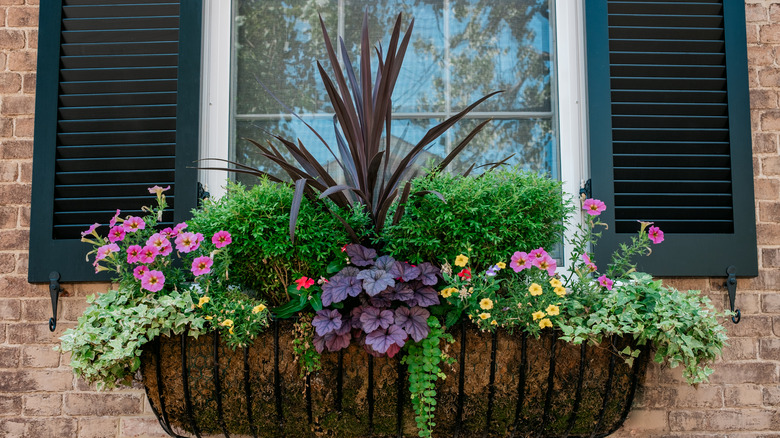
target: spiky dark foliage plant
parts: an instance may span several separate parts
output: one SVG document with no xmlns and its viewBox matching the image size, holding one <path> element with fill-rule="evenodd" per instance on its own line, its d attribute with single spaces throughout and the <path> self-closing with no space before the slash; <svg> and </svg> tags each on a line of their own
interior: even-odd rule
<svg viewBox="0 0 780 438">
<path fill-rule="evenodd" d="M 390 160 L 401 151 L 391 141 L 392 107 L 392 94 L 410 39 L 414 23 L 413 18 L 405 33 L 401 35 L 401 14 L 396 18 L 386 56 L 379 45 L 376 50 L 378 65 L 376 77 L 372 78 L 371 51 L 367 12 L 362 25 L 359 78 L 348 55 L 343 39 L 338 38 L 343 54 L 344 72 L 340 66 L 321 16 L 320 21 L 328 55 L 334 74 L 332 80 L 318 60 L 317 67 L 335 112 L 334 125 L 338 154 L 311 125 L 304 123 L 317 136 L 334 158 L 345 179 L 343 184 L 316 160 L 308 149 L 300 140 L 296 142 L 272 135 L 291 156 L 291 161 L 270 141 L 265 144 L 249 139 L 260 151 L 262 156 L 281 167 L 295 185 L 295 193 L 290 216 L 290 237 L 294 240 L 295 226 L 302 197 L 328 199 L 341 208 L 348 208 L 355 203 L 362 203 L 369 214 L 374 231 L 379 232 L 384 227 L 390 207 L 397 200 L 402 204 L 417 193 L 410 193 L 409 174 L 422 151 L 480 103 L 499 92 L 488 94 L 458 113 L 432 128 L 405 154 L 400 154 L 400 160 Z M 474 128 L 434 169 L 444 169 L 490 120 L 486 120 Z M 275 182 L 280 179 L 261 170 L 228 160 L 223 160 L 234 166 L 231 171 L 267 177 Z M 339 219 L 356 242 L 358 237 L 344 220 Z M 289 108 L 285 106 L 290 113 L 303 120 Z M 394 221 L 400 218 L 396 213 Z"/>
</svg>

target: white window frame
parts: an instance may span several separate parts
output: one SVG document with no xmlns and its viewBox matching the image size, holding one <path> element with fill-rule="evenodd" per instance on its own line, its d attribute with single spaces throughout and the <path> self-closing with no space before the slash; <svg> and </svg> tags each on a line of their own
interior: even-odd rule
<svg viewBox="0 0 780 438">
<path fill-rule="evenodd" d="M 586 101 L 584 10 L 584 0 L 555 0 L 551 13 L 551 19 L 554 25 L 553 42 L 556 49 L 554 61 L 555 65 L 553 82 L 558 98 L 553 104 L 557 110 L 560 173 L 565 193 L 573 199 L 578 198 L 580 187 L 589 177 Z M 217 0 L 204 0 L 201 114 L 199 157 L 229 159 L 231 120 L 230 88 L 233 80 L 230 48 L 233 44 L 231 28 L 233 17 L 230 5 L 233 1 Z M 229 176 L 226 172 L 200 170 L 199 180 L 213 196 L 218 197 L 224 194 L 224 185 Z M 216 160 L 202 163 L 216 168 L 224 165 Z M 581 220 L 581 214 L 575 214 L 572 223 L 575 227 Z M 567 257 L 571 249 L 566 245 L 565 252 Z M 573 230 L 569 229 L 566 237 L 571 237 Z"/>
</svg>

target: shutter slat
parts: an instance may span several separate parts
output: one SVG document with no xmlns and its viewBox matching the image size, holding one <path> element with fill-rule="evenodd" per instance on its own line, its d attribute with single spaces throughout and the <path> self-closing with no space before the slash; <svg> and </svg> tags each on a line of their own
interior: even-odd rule
<svg viewBox="0 0 780 438">
<path fill-rule="evenodd" d="M 176 79 L 167 79 L 157 80 L 153 79 L 151 80 L 121 81 L 75 81 L 61 82 L 60 87 L 62 94 L 98 94 L 124 92 L 132 92 L 136 93 L 143 92 L 155 92 L 176 91 Z"/>
<path fill-rule="evenodd" d="M 109 157 L 115 158 L 120 157 L 153 156 L 172 155 L 175 150 L 175 143 L 149 143 L 147 144 L 128 144 L 94 145 L 60 146 L 58 149 L 58 158 L 63 159 Z"/>
<path fill-rule="evenodd" d="M 179 13 L 179 4 L 175 2 L 152 4 L 135 3 L 130 1 L 122 4 L 95 4 L 87 6 L 81 5 L 64 5 L 62 15 L 64 19 L 83 18 L 118 17 L 157 16 L 177 16 Z"/>
<path fill-rule="evenodd" d="M 174 130 L 176 121 L 175 117 L 161 117 L 157 118 L 135 118 L 113 119 L 65 120 L 59 122 L 60 128 L 65 132 L 88 132 L 92 134 L 103 132 L 126 131 Z"/>
<path fill-rule="evenodd" d="M 177 71 L 175 67 L 167 66 L 157 66 L 155 67 L 140 67 L 118 68 L 109 67 L 97 69 L 71 69 L 61 70 L 62 81 L 66 82 L 89 81 L 133 80 L 154 79 L 177 79 Z"/>
<path fill-rule="evenodd" d="M 81 120 L 93 118 L 99 118 L 138 117 L 174 117 L 176 110 L 175 105 L 135 105 L 133 106 L 111 106 L 89 107 L 61 107 L 59 110 L 60 120 Z"/>
<path fill-rule="evenodd" d="M 178 26 L 178 16 L 148 16 L 144 17 L 109 17 L 89 18 L 85 19 L 81 18 L 69 18 L 63 20 L 63 30 L 67 31 L 78 30 L 122 29 L 143 29 L 171 27 L 173 25 Z"/>
<path fill-rule="evenodd" d="M 177 62 L 177 54 L 173 53 L 171 54 L 162 54 L 100 55 L 78 56 L 62 56 L 60 60 L 61 64 L 64 69 L 103 68 L 109 66 L 112 68 L 137 67 L 163 67 L 168 66 L 176 68 Z"/>
<path fill-rule="evenodd" d="M 147 42 L 126 43 L 122 42 L 108 43 L 84 43 L 62 44 L 62 54 L 66 56 L 93 55 L 130 54 L 176 53 L 178 45 L 177 41 L 153 41 Z"/>
</svg>

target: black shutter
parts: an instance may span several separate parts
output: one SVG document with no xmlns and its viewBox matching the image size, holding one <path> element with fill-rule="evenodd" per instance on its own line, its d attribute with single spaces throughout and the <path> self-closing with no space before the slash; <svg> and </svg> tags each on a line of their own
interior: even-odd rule
<svg viewBox="0 0 780 438">
<path fill-rule="evenodd" d="M 653 247 L 652 256 L 639 259 L 639 268 L 660 276 L 725 276 L 728 265 L 735 265 L 739 276 L 757 276 L 757 261 L 744 2 L 719 0 L 660 1 L 586 0 L 587 61 L 592 194 L 609 205 L 603 219 L 609 224 L 597 249 L 599 263 L 606 265 L 609 256 L 619 243 L 627 241 L 639 228 L 638 220 L 654 221 L 666 234 L 666 241 Z"/>
<path fill-rule="evenodd" d="M 156 184 L 173 188 L 166 194 L 174 212 L 163 219 L 170 222 L 184 220 L 196 203 L 196 170 L 189 168 L 197 158 L 200 84 L 201 0 L 187 0 L 181 4 L 174 0 L 63 0 L 41 3 L 40 13 L 29 275 L 29 282 L 46 282 L 51 271 L 59 271 L 62 281 L 97 281 L 108 277 L 95 275 L 92 266 L 84 260 L 90 246 L 80 241 L 80 233 L 95 222 L 106 224 L 118 207 L 125 214 L 141 214 L 140 207 L 153 203 L 154 198 L 146 189 Z"/>
</svg>

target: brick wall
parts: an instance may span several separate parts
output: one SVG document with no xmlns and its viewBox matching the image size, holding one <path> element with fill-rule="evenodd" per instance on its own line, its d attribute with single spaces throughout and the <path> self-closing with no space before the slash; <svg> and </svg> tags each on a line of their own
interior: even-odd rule
<svg viewBox="0 0 780 438">
<path fill-rule="evenodd" d="M 64 329 L 72 327 L 83 308 L 85 295 L 105 290 L 105 285 L 86 284 L 66 285 L 67 296 L 61 299 L 57 332 L 50 333 L 46 323 L 51 314 L 47 286 L 26 283 L 37 35 L 37 0 L 0 0 L 0 437 L 164 437 L 139 388 L 98 393 L 72 376 L 67 357 L 51 350 Z M 739 326 L 727 323 L 731 346 L 727 348 L 709 384 L 693 388 L 682 382 L 680 372 L 651 365 L 644 389 L 638 394 L 635 406 L 619 436 L 712 437 L 780 437 L 780 367 L 780 244 L 780 157 L 778 153 L 780 72 L 780 2 L 746 0 L 750 71 L 754 161 L 760 267 L 760 277 L 738 281 L 738 303 L 744 316 Z M 721 306 L 728 306 L 723 279 L 675 279 L 668 282 L 678 288 L 703 289 Z"/>
</svg>

